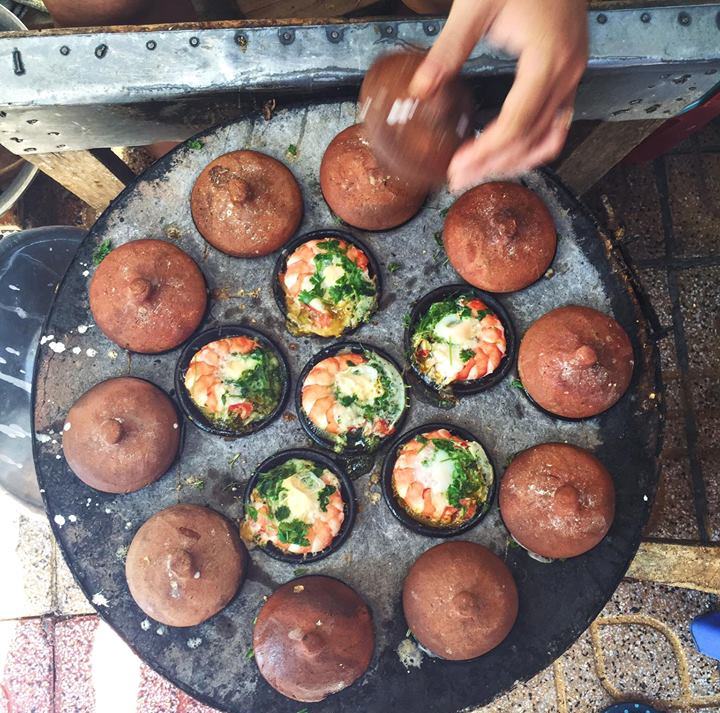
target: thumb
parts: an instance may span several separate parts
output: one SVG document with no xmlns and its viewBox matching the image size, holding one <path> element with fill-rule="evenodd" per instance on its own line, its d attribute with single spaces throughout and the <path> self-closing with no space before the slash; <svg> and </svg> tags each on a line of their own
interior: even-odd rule
<svg viewBox="0 0 720 713">
<path fill-rule="evenodd" d="M 409 86 L 409 94 L 420 99 L 425 99 L 434 93 L 440 85 L 458 73 L 477 42 L 487 31 L 497 14 L 497 2 L 493 0 L 455 0 L 445 26 L 415 74 Z"/>
</svg>

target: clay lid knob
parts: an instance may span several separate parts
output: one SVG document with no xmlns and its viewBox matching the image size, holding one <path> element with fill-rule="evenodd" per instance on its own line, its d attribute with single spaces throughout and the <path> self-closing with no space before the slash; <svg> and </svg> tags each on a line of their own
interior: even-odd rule
<svg viewBox="0 0 720 713">
<path fill-rule="evenodd" d="M 304 654 L 309 657 L 316 657 L 325 647 L 324 637 L 318 631 L 311 631 L 304 634 L 300 640 L 300 646 Z"/>
<path fill-rule="evenodd" d="M 481 607 L 476 595 L 471 592 L 465 591 L 461 591 L 453 597 L 451 604 L 456 614 L 464 618 L 469 618 L 479 616 L 481 612 Z"/>
<path fill-rule="evenodd" d="M 130 283 L 129 288 L 133 299 L 138 303 L 146 301 L 150 295 L 152 288 L 152 284 L 146 279 L 138 277 L 136 278 Z"/>
<path fill-rule="evenodd" d="M 246 180 L 236 177 L 230 182 L 228 186 L 232 202 L 237 205 L 242 205 L 248 203 L 252 198 L 252 189 L 250 184 Z"/>
<path fill-rule="evenodd" d="M 575 358 L 578 364 L 582 367 L 589 367 L 598 363 L 598 358 L 594 349 L 588 345 L 580 346 L 575 353 Z"/>
<path fill-rule="evenodd" d="M 121 422 L 116 419 L 110 418 L 103 421 L 100 425 L 100 435 L 103 441 L 108 445 L 116 445 L 122 440 L 124 433 Z"/>
<path fill-rule="evenodd" d="M 556 509 L 567 513 L 578 512 L 581 506 L 578 492 L 575 487 L 568 483 L 566 483 L 556 490 L 554 498 Z"/>
<path fill-rule="evenodd" d="M 168 566 L 169 570 L 173 573 L 180 579 L 187 579 L 191 578 L 196 570 L 191 553 L 185 549 L 179 549 L 174 551 L 169 555 Z"/>
<path fill-rule="evenodd" d="M 518 235 L 518 224 L 513 212 L 507 209 L 503 209 L 495 216 L 494 221 L 497 234 L 500 240 L 506 243 Z"/>
</svg>

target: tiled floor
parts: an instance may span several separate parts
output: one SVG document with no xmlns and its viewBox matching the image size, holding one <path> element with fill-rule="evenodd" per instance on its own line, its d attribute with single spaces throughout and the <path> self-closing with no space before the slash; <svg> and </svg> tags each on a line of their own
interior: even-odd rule
<svg viewBox="0 0 720 713">
<path fill-rule="evenodd" d="M 695 541 L 720 542 L 720 385 L 720 126 L 712 125 L 671 154 L 648 165 L 618 167 L 592 191 L 586 200 L 608 230 L 623 238 L 665 333 L 659 344 L 666 387 L 667 421 L 662 459 L 662 482 L 646 534 L 650 537 Z M 65 566 L 44 520 L 20 514 L 10 499 L 0 496 L 0 573 L 0 713 L 212 713 L 144 666 L 109 628 L 99 622 Z M 621 696 L 654 702 L 663 710 L 684 713 L 698 709 L 720 712 L 720 676 L 717 662 L 696 653 L 687 630 L 692 617 L 718 607 L 714 595 L 644 583 L 623 582 L 598 620 L 555 665 L 486 708 L 482 713 L 586 713 L 599 710 Z"/>
</svg>

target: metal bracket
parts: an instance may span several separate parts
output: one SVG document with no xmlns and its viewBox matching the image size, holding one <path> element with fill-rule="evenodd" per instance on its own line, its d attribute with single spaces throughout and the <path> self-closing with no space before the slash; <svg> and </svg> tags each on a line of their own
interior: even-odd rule
<svg viewBox="0 0 720 713">
<path fill-rule="evenodd" d="M 19 154 L 134 144 L 184 138 L 209 125 L 210 117 L 199 116 L 197 99 L 237 111 L 237 91 L 248 97 L 258 93 L 312 92 L 355 88 L 376 56 L 393 48 L 428 48 L 445 22 L 442 18 L 417 19 L 261 26 L 238 22 L 146 27 L 99 32 L 58 30 L 39 33 L 7 33 L 0 36 L 0 143 Z M 714 91 L 720 76 L 720 4 L 590 11 L 591 58 L 578 93 L 575 118 L 617 120 L 672 117 Z M 515 62 L 483 41 L 476 46 L 464 69 L 467 77 L 477 85 L 491 77 L 511 78 Z M 185 102 L 195 103 L 195 111 L 188 111 Z"/>
</svg>

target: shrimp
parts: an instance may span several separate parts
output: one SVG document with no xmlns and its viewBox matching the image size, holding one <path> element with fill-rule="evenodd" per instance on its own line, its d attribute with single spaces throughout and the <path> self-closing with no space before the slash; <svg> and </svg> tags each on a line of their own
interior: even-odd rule
<svg viewBox="0 0 720 713">
<path fill-rule="evenodd" d="M 241 334 L 240 336 L 225 338 L 208 343 L 193 356 L 185 373 L 184 384 L 192 400 L 200 408 L 216 416 L 222 409 L 222 398 L 226 390 L 223 377 L 223 372 L 234 355 L 248 355 L 258 347 L 257 341 Z M 253 411 L 253 405 L 249 401 L 237 400 L 226 407 L 230 414 L 236 415 L 244 422 Z"/>
<path fill-rule="evenodd" d="M 329 237 L 304 242 L 288 256 L 284 272 L 279 274 L 280 283 L 285 293 L 289 321 L 303 333 L 315 333 L 321 336 L 336 336 L 349 326 L 346 322 L 356 320 L 362 317 L 352 313 L 353 306 L 342 305 L 339 309 L 336 299 L 331 297 L 329 291 L 345 278 L 347 264 L 343 265 L 343 255 L 365 273 L 369 282 L 371 281 L 368 271 L 368 257 L 363 251 L 343 240 Z M 333 243 L 332 251 L 323 244 Z M 322 260 L 317 259 L 320 254 L 324 256 Z"/>
<path fill-rule="evenodd" d="M 504 328 L 499 318 L 488 310 L 485 304 L 478 298 L 468 299 L 460 298 L 456 301 L 458 312 L 444 328 L 446 332 L 443 336 L 435 339 L 431 336 L 423 338 L 415 346 L 415 358 L 420 368 L 439 384 L 443 385 L 458 381 L 475 380 L 485 377 L 497 369 L 505 355 L 507 347 Z M 469 308 L 471 314 L 461 314 L 465 308 Z"/>
<path fill-rule="evenodd" d="M 469 443 L 452 434 L 446 429 L 437 429 L 410 440 L 403 445 L 398 452 L 392 475 L 393 490 L 396 496 L 415 518 L 439 525 L 448 525 L 464 521 L 473 516 L 477 509 L 477 500 L 470 498 L 460 499 L 459 507 L 452 506 L 448 499 L 448 488 L 451 482 L 451 474 L 436 447 L 433 441 L 437 439 L 451 441 L 459 446 L 467 447 Z"/>
<path fill-rule="evenodd" d="M 332 486 L 336 489 L 328 498 L 325 510 L 319 508 L 311 522 L 306 522 L 307 528 L 305 539 L 308 545 L 293 543 L 281 542 L 279 538 L 279 527 L 267 504 L 254 492 L 252 496 L 252 503 L 255 511 L 253 517 L 246 517 L 241 528 L 241 536 L 247 540 L 254 540 L 263 545 L 271 542 L 276 548 L 296 554 L 309 554 L 319 552 L 329 547 L 342 528 L 345 517 L 345 506 L 341 493 L 338 479 L 327 470 L 320 476 L 324 484 Z"/>
<path fill-rule="evenodd" d="M 340 434 L 340 427 L 337 420 L 338 414 L 338 403 L 336 399 L 334 387 L 337 374 L 353 365 L 361 364 L 367 361 L 361 354 L 351 353 L 332 356 L 322 360 L 311 369 L 304 382 L 301 395 L 301 402 L 303 410 L 309 419 L 317 428 L 335 435 Z"/>
</svg>

